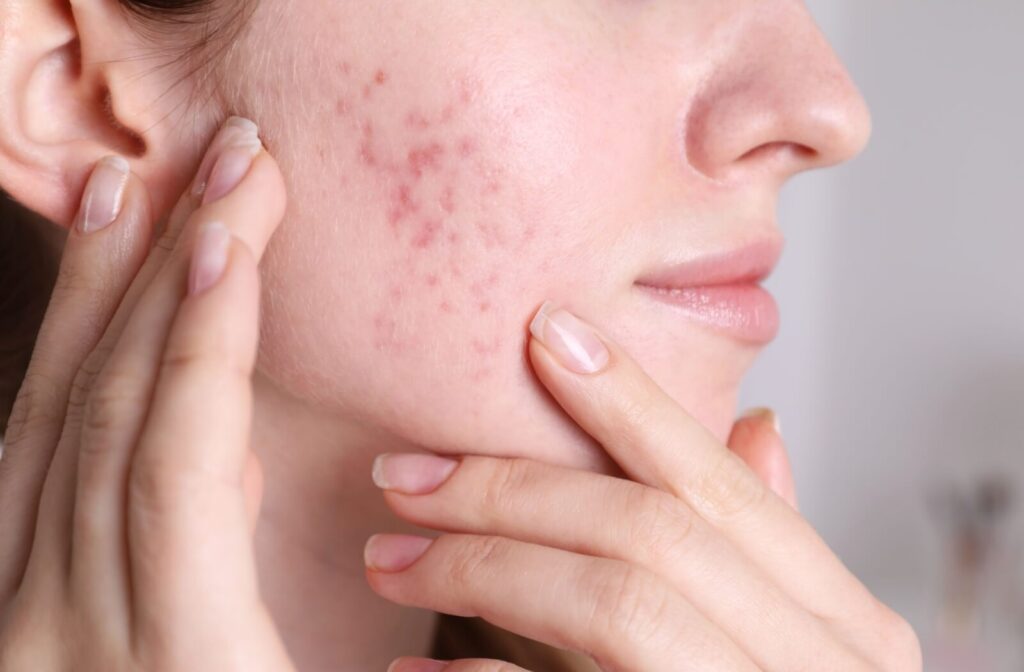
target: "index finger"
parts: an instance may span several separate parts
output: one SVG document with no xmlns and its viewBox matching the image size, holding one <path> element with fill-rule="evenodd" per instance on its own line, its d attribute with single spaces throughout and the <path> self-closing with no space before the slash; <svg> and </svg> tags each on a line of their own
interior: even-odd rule
<svg viewBox="0 0 1024 672">
<path fill-rule="evenodd" d="M 631 479 L 666 491 L 685 501 L 696 513 L 709 521 L 809 611 L 823 617 L 851 618 L 850 605 L 862 605 L 870 611 L 878 602 L 825 544 L 808 522 L 766 487 L 744 463 L 657 385 L 623 349 L 574 315 L 547 302 L 541 308 L 531 324 L 530 358 L 539 378 L 569 415 L 598 441 Z"/>
</svg>

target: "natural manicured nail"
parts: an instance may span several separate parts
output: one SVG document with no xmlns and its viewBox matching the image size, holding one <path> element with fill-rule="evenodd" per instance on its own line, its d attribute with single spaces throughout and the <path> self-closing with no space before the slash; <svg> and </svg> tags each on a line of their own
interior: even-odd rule
<svg viewBox="0 0 1024 672">
<path fill-rule="evenodd" d="M 258 138 L 253 136 L 240 139 L 225 149 L 216 162 L 212 171 L 202 199 L 203 205 L 216 201 L 231 192 L 242 180 L 248 172 L 255 158 L 262 146 Z"/>
<path fill-rule="evenodd" d="M 117 218 L 122 206 L 125 187 L 129 178 L 130 167 L 127 161 L 119 156 L 114 155 L 105 157 L 98 162 L 89 178 L 83 196 L 77 220 L 77 228 L 82 234 L 98 231 L 108 226 Z"/>
<path fill-rule="evenodd" d="M 373 462 L 372 476 L 374 483 L 381 488 L 414 495 L 430 493 L 446 480 L 458 465 L 459 461 L 432 455 L 411 453 L 379 454 Z"/>
<path fill-rule="evenodd" d="M 439 672 L 447 668 L 450 661 L 441 661 L 433 659 L 402 659 L 391 662 L 386 672 Z"/>
<path fill-rule="evenodd" d="M 547 347 L 566 368 L 581 374 L 595 373 L 603 369 L 609 361 L 609 353 L 607 348 L 598 336 L 594 329 L 566 310 L 555 306 L 552 302 L 546 300 L 530 323 L 530 332 Z"/>
<path fill-rule="evenodd" d="M 773 409 L 765 407 L 756 407 L 748 410 L 742 414 L 741 418 L 763 418 L 771 422 L 776 433 L 781 437 L 781 425 L 778 415 Z"/>
<path fill-rule="evenodd" d="M 198 170 L 191 189 L 191 193 L 193 197 L 205 196 L 212 179 L 212 174 L 222 155 L 229 148 L 239 146 L 246 147 L 256 145 L 255 153 L 259 148 L 258 126 L 250 120 L 242 117 L 232 116 L 227 119 L 211 142 Z"/>
<path fill-rule="evenodd" d="M 364 561 L 367 567 L 381 572 L 396 572 L 401 571 L 413 564 L 418 558 L 422 556 L 432 543 L 433 539 L 411 535 L 391 534 L 377 534 L 370 537 L 364 549 Z"/>
<path fill-rule="evenodd" d="M 227 262 L 231 238 L 230 232 L 222 223 L 214 221 L 203 225 L 197 234 L 189 275 L 189 294 L 194 295 L 204 291 L 216 283 L 224 272 Z"/>
</svg>

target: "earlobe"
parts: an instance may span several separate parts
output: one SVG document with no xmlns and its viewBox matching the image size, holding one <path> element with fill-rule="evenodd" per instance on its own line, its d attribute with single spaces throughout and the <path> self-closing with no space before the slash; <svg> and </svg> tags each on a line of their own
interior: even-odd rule
<svg viewBox="0 0 1024 672">
<path fill-rule="evenodd" d="M 187 139 L 176 136 L 173 120 L 174 105 L 189 93 L 177 89 L 191 85 L 174 68 L 160 67 L 159 59 L 167 56 L 146 42 L 117 0 L 0 0 L 0 186 L 25 206 L 61 226 L 70 226 L 89 171 L 101 157 L 115 153 L 128 159 L 133 171 L 147 183 L 166 184 L 169 191 L 175 189 L 198 152 Z M 157 189 L 150 191 L 156 207 L 169 202 L 172 196 Z"/>
</svg>

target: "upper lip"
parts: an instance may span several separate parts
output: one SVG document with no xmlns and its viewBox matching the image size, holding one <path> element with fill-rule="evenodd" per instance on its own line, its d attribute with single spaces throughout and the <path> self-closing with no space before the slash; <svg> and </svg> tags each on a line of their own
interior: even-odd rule
<svg viewBox="0 0 1024 672">
<path fill-rule="evenodd" d="M 722 251 L 705 253 L 682 263 L 664 263 L 636 280 L 637 285 L 668 290 L 721 285 L 756 284 L 769 276 L 779 260 L 784 242 L 780 236 L 758 238 L 746 244 Z"/>
</svg>

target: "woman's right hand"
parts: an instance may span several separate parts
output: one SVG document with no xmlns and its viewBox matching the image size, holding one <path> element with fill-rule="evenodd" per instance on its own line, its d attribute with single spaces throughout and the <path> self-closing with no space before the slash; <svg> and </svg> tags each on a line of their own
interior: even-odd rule
<svg viewBox="0 0 1024 672">
<path fill-rule="evenodd" d="M 193 183 L 157 233 L 144 184 L 117 161 L 101 161 L 93 173 L 65 247 L 58 279 L 6 436 L 0 468 L 0 672 L 35 672 L 149 670 L 184 672 L 252 670 L 290 672 L 293 668 L 258 591 L 251 535 L 261 495 L 258 463 L 250 453 L 251 379 L 258 339 L 258 260 L 284 212 L 285 190 L 279 168 L 261 146 L 253 123 L 233 117 L 215 138 Z"/>
</svg>

